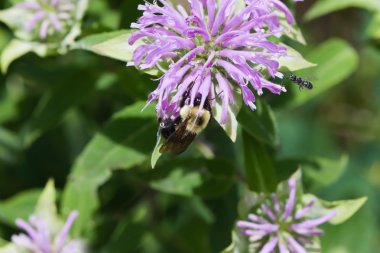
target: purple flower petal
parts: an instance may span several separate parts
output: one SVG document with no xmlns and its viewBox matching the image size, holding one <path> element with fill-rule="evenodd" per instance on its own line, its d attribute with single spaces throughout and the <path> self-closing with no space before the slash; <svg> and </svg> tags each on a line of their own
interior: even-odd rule
<svg viewBox="0 0 380 253">
<path fill-rule="evenodd" d="M 289 249 L 287 247 L 284 242 L 281 241 L 280 240 L 278 245 L 280 253 L 290 253 Z"/>
<path fill-rule="evenodd" d="M 263 247 L 260 251 L 259 253 L 270 253 L 274 251 L 272 250 L 274 250 L 276 246 L 278 241 L 278 237 L 277 236 L 273 236 Z"/>
<path fill-rule="evenodd" d="M 26 222 L 20 219 L 17 219 L 16 221 L 16 225 L 20 228 L 27 232 L 28 236 L 35 240 L 37 239 L 37 232 L 31 225 Z"/>
<path fill-rule="evenodd" d="M 69 217 L 59 233 L 57 234 L 51 234 L 56 228 L 56 224 L 48 224 L 47 221 L 40 217 L 31 216 L 28 223 L 20 219 L 16 219 L 16 225 L 23 229 L 27 234 L 12 235 L 12 242 L 19 247 L 29 252 L 40 253 L 83 253 L 83 250 L 79 249 L 83 248 L 83 244 L 80 240 L 72 241 L 67 239 L 68 232 L 74 221 L 77 217 L 78 213 L 77 211 L 73 211 L 69 216 Z M 79 248 L 77 244 L 80 242 L 81 247 Z M 71 249 L 71 251 L 67 250 Z"/>
<path fill-rule="evenodd" d="M 283 220 L 285 220 L 289 218 L 290 217 L 294 207 L 296 199 L 296 182 L 294 178 L 290 178 L 288 182 L 289 188 L 289 197 L 287 202 L 285 206 L 284 214 L 282 217 Z"/>
<path fill-rule="evenodd" d="M 267 232 L 273 232 L 278 231 L 279 227 L 278 225 L 270 224 L 271 223 L 265 224 L 258 224 L 251 222 L 243 221 L 239 221 L 238 220 L 237 225 L 239 228 L 256 229 L 261 230 Z"/>
<path fill-rule="evenodd" d="M 311 209 L 314 205 L 316 201 L 314 198 L 313 200 L 312 200 L 302 209 L 296 212 L 296 215 L 295 213 L 294 218 L 298 220 L 299 219 L 304 217 Z"/>
<path fill-rule="evenodd" d="M 272 193 L 271 196 L 272 201 L 274 208 L 275 211 L 277 215 L 281 212 L 281 207 L 279 199 L 277 198 L 276 194 Z"/>
<path fill-rule="evenodd" d="M 58 18 L 56 14 L 51 14 L 49 15 L 50 19 L 50 20 L 56 31 L 61 32 L 62 30 L 62 25 Z"/>
<path fill-rule="evenodd" d="M 55 240 L 55 248 L 57 252 L 61 251 L 62 247 L 63 248 L 65 240 L 67 239 L 68 233 L 74 221 L 75 221 L 79 214 L 78 211 L 72 211 L 69 216 L 66 222 L 61 230 Z"/>
<path fill-rule="evenodd" d="M 46 38 L 48 34 L 48 30 L 50 25 L 50 22 L 48 20 L 44 20 L 41 25 L 39 35 L 41 39 L 45 39 Z"/>
<path fill-rule="evenodd" d="M 222 101 L 222 112 L 220 124 L 224 124 L 227 122 L 228 118 L 228 107 L 230 99 L 234 100 L 234 97 L 233 92 L 229 83 L 227 79 L 224 77 L 218 72 L 216 74 L 216 78 L 218 82 L 220 89 Z"/>
<path fill-rule="evenodd" d="M 276 221 L 276 217 L 270 209 L 266 204 L 263 204 L 261 207 L 261 208 L 266 216 L 270 218 L 272 221 Z"/>
<path fill-rule="evenodd" d="M 26 14 L 26 19 L 24 24 L 24 28 L 27 33 L 32 33 L 31 35 L 34 37 L 38 34 L 38 38 L 34 38 L 44 40 L 49 36 L 58 33 L 64 34 L 64 33 L 69 31 L 72 21 L 75 17 L 75 5 L 72 1 L 68 0 L 43 0 L 35 2 L 26 0 L 21 3 L 16 5 L 17 8 L 25 9 L 27 13 Z"/>
<path fill-rule="evenodd" d="M 336 216 L 336 212 L 334 211 L 333 211 L 328 214 L 322 217 L 316 219 L 308 220 L 305 221 L 297 224 L 293 224 L 292 227 L 292 229 L 310 229 L 318 226 L 330 220 L 331 219 L 335 216 Z"/>
<path fill-rule="evenodd" d="M 305 248 L 300 245 L 290 234 L 289 236 L 288 234 L 287 239 L 289 243 L 289 245 L 294 251 L 294 253 L 308 253 Z"/>
</svg>

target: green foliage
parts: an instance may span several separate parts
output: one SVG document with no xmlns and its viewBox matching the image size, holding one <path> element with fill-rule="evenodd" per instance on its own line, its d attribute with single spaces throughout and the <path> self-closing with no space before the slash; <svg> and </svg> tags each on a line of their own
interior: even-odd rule
<svg viewBox="0 0 380 253">
<path fill-rule="evenodd" d="M 358 199 L 352 200 L 334 201 L 332 202 L 320 201 L 323 207 L 329 210 L 333 210 L 337 212 L 337 214 L 334 218 L 330 220 L 330 223 L 335 224 L 340 224 L 344 222 L 349 219 L 353 215 L 362 207 L 367 200 L 367 197 L 363 197 Z"/>
<path fill-rule="evenodd" d="M 348 163 L 348 159 L 347 155 L 342 155 L 340 159 L 334 160 L 323 158 L 318 158 L 312 159 L 307 163 L 302 163 L 302 167 L 305 174 L 305 177 L 309 179 L 310 181 L 309 187 L 312 188 L 324 187 L 332 184 L 336 182 L 343 174 Z"/>
<path fill-rule="evenodd" d="M 275 171 L 272 160 L 269 154 L 269 150 L 267 146 L 263 143 L 261 143 L 251 136 L 245 131 L 243 131 L 244 155 L 245 160 L 244 165 L 245 173 L 247 178 L 247 182 L 251 190 L 259 192 L 271 192 L 275 189 L 275 185 L 276 180 L 274 171 Z"/>
<path fill-rule="evenodd" d="M 227 121 L 223 124 L 221 123 L 222 111 L 222 104 L 220 100 L 219 99 L 216 101 L 216 105 L 213 109 L 213 115 L 214 119 L 218 122 L 232 142 L 235 142 L 237 137 L 238 124 L 236 116 L 239 112 L 242 106 L 242 101 L 240 95 L 242 95 L 235 92 L 235 97 L 237 101 L 233 104 L 229 105 L 228 110 L 228 117 Z"/>
<path fill-rule="evenodd" d="M 134 48 L 129 46 L 128 45 L 128 39 L 131 33 L 131 30 L 123 30 L 119 31 L 92 35 L 84 38 L 76 43 L 73 47 L 84 50 L 88 50 L 101 55 L 109 57 L 126 62 L 131 61 L 132 59 L 132 55 Z"/>
<path fill-rule="evenodd" d="M 32 190 L 28 191 L 25 191 L 7 200 L 0 203 L 0 218 L 2 222 L 6 223 L 11 226 L 15 226 L 14 225 L 16 218 L 28 219 L 29 215 L 34 212 L 34 208 L 37 202 L 38 198 L 41 193 L 41 190 Z"/>
<path fill-rule="evenodd" d="M 128 40 L 133 30 L 122 30 L 120 31 L 92 35 L 82 39 L 73 46 L 73 48 L 88 50 L 98 54 L 122 61 L 127 63 L 132 61 L 132 56 L 133 52 L 139 44 L 137 41 L 133 46 L 129 45 Z M 155 69 L 148 69 L 143 72 L 153 75 L 158 75 L 159 72 Z"/>
<path fill-rule="evenodd" d="M 368 10 L 371 11 L 380 11 L 380 5 L 379 1 L 375 0 L 342 0 L 344 1 L 338 0 L 318 0 L 317 3 L 312 6 L 305 15 L 305 19 L 309 20 L 340 10 L 351 7 L 363 8 Z"/>
<path fill-rule="evenodd" d="M 297 75 L 306 77 L 310 76 L 315 80 L 312 80 L 314 87 L 312 92 L 303 92 L 297 95 L 297 98 L 292 101 L 294 105 L 300 105 L 326 91 L 345 80 L 347 78 L 354 72 L 358 65 L 358 58 L 354 49 L 345 41 L 338 39 L 330 39 L 319 46 L 306 56 L 310 61 L 316 63 L 316 67 L 298 71 L 296 73 Z"/>
<path fill-rule="evenodd" d="M 277 128 L 275 118 L 273 113 L 268 105 L 259 101 L 257 104 L 257 109 L 253 115 L 252 111 L 249 108 L 243 107 L 240 111 L 238 115 L 238 121 L 246 132 L 261 142 L 271 145 L 277 145 L 278 143 Z"/>
<path fill-rule="evenodd" d="M 160 190 L 163 192 L 182 195 L 187 196 L 191 196 L 193 193 L 193 189 L 198 187 L 201 183 L 201 179 L 199 174 L 195 172 L 186 173 L 180 169 L 174 169 L 169 175 L 161 180 L 155 180 L 150 183 L 153 189 Z"/>
<path fill-rule="evenodd" d="M 286 47 L 288 53 L 288 57 L 280 57 L 279 61 L 280 65 L 280 68 L 285 68 L 291 71 L 295 71 L 299 70 L 316 66 L 316 64 L 308 61 L 303 57 L 301 53 L 298 52 L 294 49 L 289 46 L 285 45 L 282 45 Z"/>
<path fill-rule="evenodd" d="M 17 40 L 19 39 L 14 39 L 3 49 L 0 60 L 1 70 L 4 73 L 6 73 L 10 64 L 15 60 L 28 53 L 33 52 L 41 56 L 45 56 L 47 54 L 48 48 L 45 46 L 37 43 L 25 41 Z"/>
<path fill-rule="evenodd" d="M 23 39 L 12 29 L 20 25 L 21 15 L 5 9 L 19 0 L 10 0 L 1 4 L 0 21 L 8 25 L 0 27 L 1 71 L 0 84 L 0 237 L 1 253 L 19 253 L 14 245 L 8 243 L 12 234 L 16 233 L 15 218 L 27 219 L 33 213 L 49 217 L 58 228 L 62 221 L 57 208 L 64 218 L 73 210 L 78 210 L 80 214 L 74 224 L 72 236 L 87 238 L 94 252 L 110 253 L 139 252 L 145 253 L 210 252 L 243 253 L 248 241 L 237 232 L 235 221 L 261 200 L 260 192 L 272 192 L 300 168 L 303 174 L 303 189 L 299 188 L 297 194 L 308 193 L 303 200 L 318 199 L 315 214 L 324 214 L 335 209 L 337 216 L 329 224 L 322 227 L 327 233 L 322 239 L 322 252 L 341 253 L 374 253 L 380 246 L 377 239 L 380 233 L 377 221 L 380 205 L 378 200 L 380 167 L 378 160 L 380 152 L 378 124 L 380 117 L 380 47 L 380 8 L 378 0 L 318 0 L 305 12 L 306 1 L 293 3 L 299 26 L 288 27 L 288 36 L 282 42 L 292 57 L 279 58 L 280 68 L 286 78 L 293 73 L 313 83 L 313 90 L 300 90 L 297 85 L 284 80 L 287 93 L 275 96 L 268 92 L 256 97 L 257 110 L 251 111 L 241 100 L 242 95 L 235 91 L 236 102 L 228 108 L 229 119 L 221 125 L 221 101 L 216 98 L 211 123 L 195 140 L 184 153 L 176 157 L 158 152 L 163 138 L 157 138 L 158 125 L 153 103 L 142 111 L 149 93 L 158 85 L 157 76 L 169 66 L 142 71 L 124 65 L 132 60 L 133 51 L 142 41 L 129 46 L 130 26 L 142 13 L 137 8 L 141 1 L 98 0 L 91 3 L 83 20 L 79 20 L 65 44 L 53 45 Z M 288 194 L 285 182 L 276 191 Z M 50 178 L 55 179 L 58 195 Z M 271 79 L 277 84 L 283 80 Z"/>
<path fill-rule="evenodd" d="M 80 234 L 91 221 L 91 216 L 98 207 L 97 188 L 105 182 L 111 175 L 111 169 L 129 169 L 144 162 L 148 158 L 147 154 L 153 146 L 152 143 L 154 136 L 150 135 L 156 127 L 154 119 L 154 114 L 152 110 L 140 111 L 144 107 L 144 103 L 138 103 L 115 114 L 102 132 L 97 133 L 92 139 L 78 158 L 73 168 L 63 195 L 63 209 L 68 210 L 78 209 L 81 214 L 75 226 L 75 234 Z"/>
</svg>

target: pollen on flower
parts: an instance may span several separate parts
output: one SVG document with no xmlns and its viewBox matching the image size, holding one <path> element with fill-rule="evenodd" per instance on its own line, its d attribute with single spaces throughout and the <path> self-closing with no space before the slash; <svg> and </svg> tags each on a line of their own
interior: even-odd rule
<svg viewBox="0 0 380 253">
<path fill-rule="evenodd" d="M 296 194 L 296 182 L 294 178 L 288 180 L 289 193 L 289 197 L 283 202 L 278 195 L 274 193 L 258 208 L 256 212 L 248 215 L 248 221 L 238 221 L 237 226 L 243 235 L 249 237 L 250 247 L 250 252 L 263 252 L 272 253 L 279 252 L 302 253 L 310 252 L 311 249 L 318 250 L 319 245 L 315 245 L 313 239 L 323 234 L 323 231 L 316 227 L 330 220 L 336 215 L 336 211 L 332 211 L 323 216 L 317 217 L 310 217 L 310 214 L 315 204 L 315 200 L 312 200 L 305 205 L 298 200 Z"/>
<path fill-rule="evenodd" d="M 75 7 L 75 2 L 72 0 L 41 0 L 39 1 L 35 0 L 29 1 L 27 0 L 18 4 L 17 3 L 17 8 L 24 9 L 27 13 L 27 19 L 24 25 L 24 30 L 28 33 L 36 33 L 39 39 L 43 40 L 50 36 L 58 34 L 64 34 L 68 29 L 72 21 L 74 15 Z"/>
<path fill-rule="evenodd" d="M 228 118 L 228 106 L 236 101 L 235 90 L 240 90 L 245 104 L 255 110 L 255 97 L 253 90 L 259 95 L 263 94 L 265 89 L 276 94 L 286 91 L 282 86 L 268 81 L 260 71 L 265 69 L 267 74 L 273 77 L 282 77 L 278 71 L 279 65 L 278 58 L 287 55 L 286 48 L 270 40 L 271 37 L 279 37 L 286 32 L 281 19 L 291 24 L 295 21 L 288 8 L 280 0 L 247 0 L 245 6 L 239 7 L 236 0 L 189 0 L 189 11 L 182 5 L 173 6 L 165 0 L 160 0 L 151 4 L 147 2 L 137 8 L 143 12 L 137 23 L 133 23 L 131 27 L 137 29 L 128 40 L 131 45 L 141 38 L 144 43 L 140 43 L 134 52 L 132 65 L 142 69 L 148 69 L 158 67 L 164 62 L 169 66 L 167 70 L 161 77 L 157 89 L 150 94 L 148 102 L 158 101 L 157 108 L 158 114 L 165 109 L 167 104 L 177 105 L 185 92 L 189 92 L 190 96 L 189 104 L 193 106 L 195 97 L 200 94 L 203 99 L 212 98 L 211 106 L 215 105 L 215 97 L 219 96 L 222 106 L 222 115 L 220 123 L 224 124 Z"/>
</svg>

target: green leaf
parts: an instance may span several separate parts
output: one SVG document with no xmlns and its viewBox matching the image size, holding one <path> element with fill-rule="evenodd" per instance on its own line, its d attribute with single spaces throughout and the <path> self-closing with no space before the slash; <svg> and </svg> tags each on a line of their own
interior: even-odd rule
<svg viewBox="0 0 380 253">
<path fill-rule="evenodd" d="M 312 62 L 314 62 L 319 66 L 299 71 L 296 74 L 307 79 L 309 77 L 313 77 L 312 82 L 314 86 L 312 90 L 304 90 L 298 93 L 296 97 L 293 101 L 293 106 L 302 104 L 331 88 L 350 76 L 356 69 L 358 65 L 358 57 L 355 51 L 348 43 L 343 40 L 334 38 L 327 41 L 312 51 L 306 58 Z M 292 85 L 293 89 L 298 89 L 297 85 Z"/>
<path fill-rule="evenodd" d="M 283 28 L 284 27 L 287 31 L 286 36 L 287 36 L 293 40 L 298 42 L 302 44 L 302 45 L 306 45 L 307 44 L 303 35 L 302 31 L 297 24 L 289 25 L 287 21 L 286 19 L 286 21 L 282 21 Z"/>
<path fill-rule="evenodd" d="M 77 21 L 81 21 L 87 10 L 89 5 L 89 0 L 78 0 L 76 8 L 75 7 L 76 14 L 75 16 Z"/>
<path fill-rule="evenodd" d="M 58 215 L 56 203 L 56 193 L 55 189 L 54 182 L 51 178 L 46 185 L 42 193 L 39 198 L 36 206 L 35 207 L 34 215 L 38 217 L 42 217 L 44 220 L 48 225 L 52 234 L 57 233 L 60 227 L 60 222 Z"/>
<path fill-rule="evenodd" d="M 305 19 L 307 20 L 311 20 L 316 18 L 330 13 L 336 11 L 351 7 L 363 8 L 368 10 L 371 11 L 380 11 L 380 2 L 377 0 L 323 0 L 319 0 L 309 9 L 305 15 Z"/>
<path fill-rule="evenodd" d="M 152 187 L 163 192 L 168 193 L 187 196 L 192 195 L 199 195 L 205 197 L 215 197 L 219 196 L 227 191 L 235 179 L 234 176 L 234 166 L 228 161 L 224 159 L 211 159 L 211 160 L 202 158 L 194 159 L 187 158 L 166 161 L 165 163 L 159 164 L 157 169 L 148 172 L 142 176 L 145 180 L 148 179 Z"/>
<path fill-rule="evenodd" d="M 108 2 L 102 1 L 93 1 L 89 7 L 88 11 L 89 15 L 95 15 L 99 17 L 98 21 L 102 27 L 103 26 L 113 30 L 117 30 L 120 24 L 121 15 L 122 11 L 117 10 L 110 7 Z"/>
<path fill-rule="evenodd" d="M 20 151 L 21 153 L 22 148 L 19 137 L 18 135 L 4 128 L 0 127 L 0 161 L 3 161 L 9 164 L 14 164 L 18 162 Z"/>
<path fill-rule="evenodd" d="M 76 71 L 73 76 L 67 75 L 66 77 L 66 81 L 59 83 L 44 93 L 39 102 L 30 119 L 27 121 L 22 130 L 23 145 L 28 146 L 45 131 L 55 126 L 60 123 L 68 110 L 76 106 L 94 90 L 95 83 L 93 79 L 88 77 L 83 81 L 78 84 L 76 81 L 67 81 L 68 80 L 74 80 L 81 76 L 85 76 L 84 72 Z"/>
<path fill-rule="evenodd" d="M 102 253 L 121 253 L 128 252 L 136 250 L 136 248 L 140 248 L 143 243 L 144 245 L 144 235 L 146 236 L 148 230 L 149 217 L 150 207 L 146 200 L 140 202 L 129 212 L 121 217 L 115 225 L 110 232 L 109 239 L 103 244 L 101 249 L 97 248 L 97 252 Z M 109 215 L 106 219 L 113 219 Z"/>
<path fill-rule="evenodd" d="M 324 226 L 324 234 L 321 238 L 323 248 L 322 252 L 335 253 L 341 253 L 345 252 L 350 253 L 354 253 L 358 252 L 363 253 L 373 253 L 377 251 L 377 243 L 379 242 L 378 235 L 378 217 L 377 212 L 374 212 L 372 208 L 367 205 L 366 207 L 361 209 L 359 212 L 346 222 L 338 226 L 328 225 Z"/>
<path fill-rule="evenodd" d="M 316 157 L 293 159 L 287 159 L 277 160 L 275 166 L 277 168 L 282 168 L 277 175 L 282 179 L 288 178 L 295 170 L 298 167 L 302 168 L 304 179 L 308 189 L 316 190 L 330 185 L 334 183 L 343 175 L 346 170 L 348 159 L 348 155 L 343 155 L 338 159 L 329 159 L 320 157 Z"/>
<path fill-rule="evenodd" d="M 20 8 L 7 8 L 9 9 L 0 10 L 0 22 L 1 22 L 5 23 L 8 27 L 15 30 L 21 27 L 22 27 L 23 23 L 24 22 L 26 13 L 25 10 L 24 10 Z"/>
<path fill-rule="evenodd" d="M 211 160 L 203 159 L 205 160 L 199 159 L 198 164 L 193 168 L 201 173 L 202 181 L 202 185 L 196 189 L 196 194 L 205 197 L 218 197 L 226 193 L 236 179 L 235 173 L 236 169 L 233 163 L 229 161 L 222 158 L 216 158 Z M 185 162 L 185 164 L 190 164 L 190 162 Z"/>
<path fill-rule="evenodd" d="M 5 28 L 1 28 L 3 29 L 0 29 L 0 53 L 3 49 L 8 43 L 11 39 L 11 36 L 10 35 Z"/>
<path fill-rule="evenodd" d="M 3 247 L 7 245 L 9 243 L 7 241 L 1 238 L 0 239 L 0 247 Z"/>
<path fill-rule="evenodd" d="M 257 109 L 254 111 L 250 110 L 248 107 L 244 106 L 240 111 L 237 118 L 238 121 L 246 132 L 258 140 L 275 147 L 278 143 L 278 138 L 276 121 L 273 113 L 269 106 L 265 103 L 257 100 L 256 105 Z"/>
<path fill-rule="evenodd" d="M 367 201 L 367 197 L 363 197 L 361 198 L 349 200 L 335 201 L 331 202 L 323 201 L 323 206 L 329 209 L 330 210 L 334 210 L 338 213 L 337 214 L 334 218 L 330 220 L 330 223 L 335 225 L 340 224 L 344 222 L 354 215 L 365 203 Z"/>
<path fill-rule="evenodd" d="M 164 142 L 162 137 L 161 139 L 161 135 L 159 131 L 157 133 L 157 140 L 156 144 L 152 153 L 151 160 L 151 165 L 152 169 L 154 168 L 159 158 L 161 157 L 162 153 L 159 151 L 163 144 Z"/>
<path fill-rule="evenodd" d="M 34 52 L 41 56 L 43 56 L 47 54 L 47 46 L 37 43 L 19 40 L 18 39 L 14 39 L 9 42 L 9 43 L 3 50 L 1 54 L 0 59 L 1 70 L 4 74 L 5 73 L 7 72 L 8 68 L 12 62 L 26 54 L 32 52 Z"/>
<path fill-rule="evenodd" d="M 17 118 L 19 113 L 19 104 L 26 96 L 25 92 L 22 88 L 18 88 L 13 91 L 7 90 L 5 91 L 0 93 L 2 97 L 0 101 L 0 112 L 1 110 L 0 119 L 0 124 L 2 125 Z M 9 81 L 9 82 L 5 84 L 9 87 L 8 84 L 9 86 L 14 87 L 16 82 Z"/>
<path fill-rule="evenodd" d="M 131 30 L 121 30 L 119 31 L 111 32 L 92 35 L 84 38 L 75 44 L 73 47 L 79 49 L 88 50 L 100 55 L 106 56 L 108 57 L 126 62 L 132 61 L 132 54 L 134 50 L 138 45 L 136 42 L 133 46 L 128 45 L 128 40 L 132 32 Z"/>
<path fill-rule="evenodd" d="M 311 163 L 306 163 L 302 165 L 303 171 L 306 177 L 311 180 L 311 184 L 313 188 L 320 187 L 328 186 L 337 181 L 344 172 L 347 166 L 348 162 L 348 155 L 342 155 L 340 159 L 334 160 L 324 158 L 320 158 L 312 159 L 314 161 Z"/>
<path fill-rule="evenodd" d="M 11 226 L 15 226 L 15 221 L 17 218 L 26 219 L 33 213 L 38 199 L 41 193 L 41 190 L 28 190 L 30 191 L 25 191 L 18 194 L 9 199 L 0 202 L 0 220 L 5 223 Z"/>
<path fill-rule="evenodd" d="M 237 121 L 236 116 L 240 110 L 242 105 L 241 94 L 237 94 L 235 91 L 235 97 L 236 101 L 235 104 L 229 104 L 228 107 L 228 119 L 226 123 L 225 124 L 221 124 L 222 111 L 222 103 L 220 99 L 216 99 L 216 103 L 214 107 L 212 109 L 214 119 L 216 120 L 223 129 L 229 138 L 234 142 L 236 141 L 237 133 L 238 122 Z"/>
<path fill-rule="evenodd" d="M 228 247 L 221 251 L 221 253 L 241 253 L 245 252 L 243 248 L 247 248 L 246 242 L 242 240 L 241 239 L 236 231 L 234 231 L 236 230 L 232 231 L 232 241 L 230 245 Z"/>
<path fill-rule="evenodd" d="M 380 11 L 373 16 L 371 21 L 367 29 L 366 34 L 368 34 L 368 36 L 379 40 L 380 38 Z"/>
<path fill-rule="evenodd" d="M 130 62 L 134 60 L 132 58 L 134 50 L 139 46 L 142 41 L 141 40 L 137 41 L 132 45 L 129 45 L 128 40 L 133 30 L 121 30 L 119 31 L 111 32 L 92 35 L 84 38 L 75 44 L 73 45 L 72 49 L 79 49 L 91 51 L 97 54 L 108 57 L 125 62 Z M 151 69 L 146 69 L 141 71 L 147 74 L 157 76 L 160 71 L 156 68 Z"/>
<path fill-rule="evenodd" d="M 364 205 L 367 200 L 367 197 L 363 197 L 361 198 L 348 200 L 332 201 L 327 201 L 316 198 L 314 195 L 308 194 L 304 195 L 303 199 L 306 203 L 313 199 L 317 199 L 311 215 L 315 215 L 316 217 L 324 215 L 332 211 L 336 211 L 336 215 L 328 222 L 335 225 L 341 224 L 350 218 Z"/>
<path fill-rule="evenodd" d="M 86 229 L 92 228 L 92 215 L 99 205 L 99 201 L 97 197 L 97 190 L 111 175 L 112 169 L 129 169 L 146 161 L 154 144 L 154 139 L 157 128 L 157 124 L 153 107 L 149 107 L 141 113 L 141 109 L 145 106 L 144 102 L 139 102 L 122 110 L 114 115 L 103 131 L 96 134 L 76 161 L 73 168 L 63 194 L 63 207 L 65 211 L 76 209 L 81 213 L 74 226 L 74 234 L 79 235 Z"/>
<path fill-rule="evenodd" d="M 168 193 L 181 195 L 188 196 L 192 195 L 195 188 L 199 187 L 202 183 L 200 174 L 196 172 L 184 172 L 184 170 L 178 169 L 174 169 L 167 177 L 160 180 L 154 180 L 150 183 L 151 187 L 157 190 Z"/>
<path fill-rule="evenodd" d="M 242 135 L 244 151 L 244 169 L 247 182 L 250 190 L 258 192 L 272 192 L 275 190 L 276 186 L 275 170 L 273 166 L 273 162 L 271 159 L 271 155 L 269 150 L 267 146 L 260 142 L 251 135 L 244 129 Z"/>
<path fill-rule="evenodd" d="M 0 253 L 20 253 L 20 249 L 15 245 L 11 243 L 10 243 L 5 246 L 0 248 Z"/>
<path fill-rule="evenodd" d="M 288 46 L 284 44 L 280 44 L 283 46 L 287 48 L 287 56 L 285 57 L 280 57 L 278 62 L 279 62 L 280 69 L 281 68 L 286 68 L 291 71 L 295 71 L 316 66 L 316 64 L 310 62 L 303 58 L 303 56 L 297 51 L 289 46 Z"/>
</svg>

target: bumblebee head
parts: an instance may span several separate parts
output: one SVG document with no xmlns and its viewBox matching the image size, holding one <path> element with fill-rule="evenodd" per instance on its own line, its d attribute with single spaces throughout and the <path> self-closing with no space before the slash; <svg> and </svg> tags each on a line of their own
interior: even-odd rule
<svg viewBox="0 0 380 253">
<path fill-rule="evenodd" d="M 175 132 L 175 130 L 176 122 L 169 118 L 163 119 L 160 118 L 159 121 L 159 127 L 161 135 L 166 139 Z"/>
</svg>

